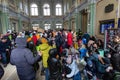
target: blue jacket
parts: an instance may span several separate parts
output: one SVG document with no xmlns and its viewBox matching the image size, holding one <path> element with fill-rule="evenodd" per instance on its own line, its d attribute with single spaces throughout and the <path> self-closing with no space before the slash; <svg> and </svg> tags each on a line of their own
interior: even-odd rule
<svg viewBox="0 0 120 80">
<path fill-rule="evenodd" d="M 36 76 L 33 65 L 40 57 L 38 54 L 35 58 L 32 53 L 29 49 L 25 48 L 26 44 L 26 40 L 23 38 L 17 38 L 16 41 L 17 49 L 16 47 L 13 51 L 12 49 L 10 60 L 11 64 L 15 65 L 17 69 L 18 77 L 19 75 L 20 80 L 35 80 L 35 74 Z"/>
<path fill-rule="evenodd" d="M 9 48 L 8 47 L 7 42 L 4 43 L 0 41 L 0 53 L 5 52 L 7 51 L 5 50 Z"/>
</svg>

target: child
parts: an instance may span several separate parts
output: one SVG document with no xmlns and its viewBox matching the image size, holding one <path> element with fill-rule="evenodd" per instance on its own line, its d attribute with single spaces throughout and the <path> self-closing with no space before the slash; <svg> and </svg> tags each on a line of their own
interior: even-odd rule
<svg viewBox="0 0 120 80">
<path fill-rule="evenodd" d="M 71 73 L 66 75 L 67 78 L 69 78 L 73 77 L 73 80 L 81 80 L 81 75 L 78 67 L 75 60 L 73 59 L 71 54 L 69 54 L 66 62 L 67 62 L 67 66 L 71 69 Z"/>
</svg>

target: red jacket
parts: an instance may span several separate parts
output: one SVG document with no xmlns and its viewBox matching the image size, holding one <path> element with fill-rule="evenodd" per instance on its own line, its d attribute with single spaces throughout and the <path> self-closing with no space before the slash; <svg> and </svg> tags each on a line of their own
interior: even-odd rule
<svg viewBox="0 0 120 80">
<path fill-rule="evenodd" d="M 37 42 L 37 38 L 36 35 L 33 35 L 32 39 L 34 43 L 35 46 Z"/>
<path fill-rule="evenodd" d="M 67 43 L 70 47 L 73 43 L 73 37 L 71 32 L 69 32 L 67 36 Z"/>
</svg>

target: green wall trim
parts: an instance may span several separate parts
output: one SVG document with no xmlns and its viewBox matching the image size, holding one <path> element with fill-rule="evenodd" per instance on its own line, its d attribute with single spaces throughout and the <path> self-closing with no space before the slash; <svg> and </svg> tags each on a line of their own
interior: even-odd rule
<svg viewBox="0 0 120 80">
<path fill-rule="evenodd" d="M 89 7 L 90 7 L 90 34 L 93 35 L 94 35 L 94 31 L 95 19 L 95 3 L 91 3 Z"/>
<path fill-rule="evenodd" d="M 18 14 L 18 32 L 22 31 L 22 24 L 20 16 L 20 14 Z"/>
<path fill-rule="evenodd" d="M 4 34 L 8 31 L 9 27 L 9 26 L 8 13 L 2 13 L 1 16 L 2 28 L 2 30 Z"/>
</svg>

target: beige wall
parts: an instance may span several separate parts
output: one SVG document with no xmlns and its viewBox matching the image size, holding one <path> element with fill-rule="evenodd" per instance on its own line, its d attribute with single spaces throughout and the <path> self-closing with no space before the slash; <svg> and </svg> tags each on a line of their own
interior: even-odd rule
<svg viewBox="0 0 120 80">
<path fill-rule="evenodd" d="M 96 19 L 95 17 L 96 21 L 95 33 L 97 36 L 97 37 L 101 38 L 102 37 L 103 39 L 104 36 L 100 34 L 99 28 L 100 30 L 100 25 L 99 21 L 107 20 L 112 19 L 116 19 L 116 15 L 117 5 L 117 0 L 102 0 L 100 1 L 96 4 Z M 113 11 L 109 13 L 105 13 L 105 7 L 109 4 L 114 4 L 114 10 Z"/>
<path fill-rule="evenodd" d="M 63 24 L 63 25 L 65 29 L 69 29 L 68 21 L 65 21 Z"/>
</svg>

